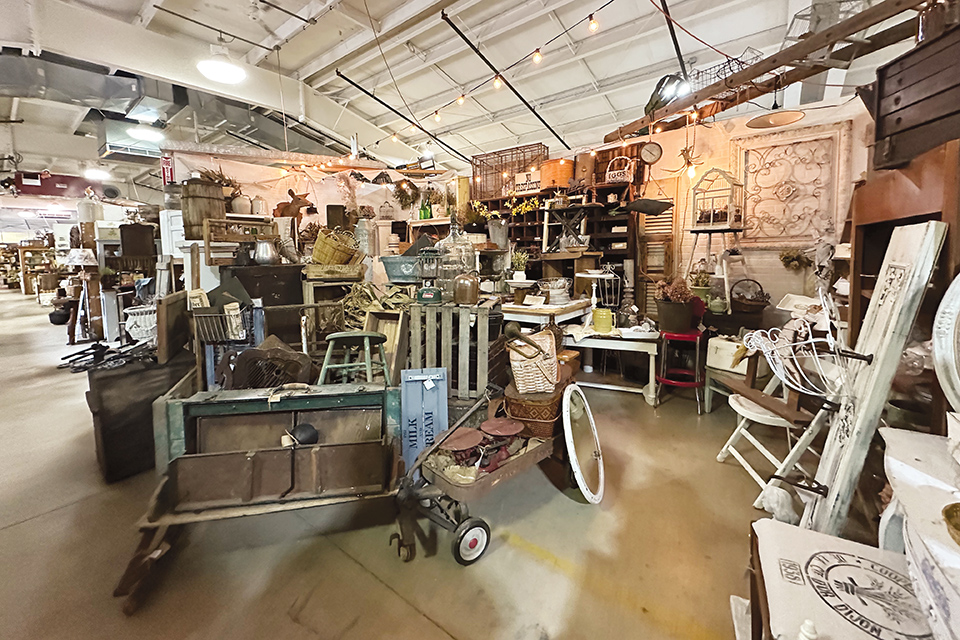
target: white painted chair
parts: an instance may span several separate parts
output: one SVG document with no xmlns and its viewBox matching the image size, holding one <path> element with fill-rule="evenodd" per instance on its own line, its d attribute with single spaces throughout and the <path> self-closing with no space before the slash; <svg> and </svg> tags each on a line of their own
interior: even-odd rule
<svg viewBox="0 0 960 640">
<path fill-rule="evenodd" d="M 790 431 L 795 425 L 739 394 L 731 394 L 728 400 L 729 405 L 739 416 L 736 428 L 717 456 L 717 462 L 724 462 L 731 454 L 763 490 L 768 484 L 735 447 L 742 437 L 751 444 L 776 468 L 775 474 L 782 476 L 794 466 L 802 472 L 804 471 L 796 461 L 799 456 L 793 456 L 795 447 L 791 447 L 791 454 L 783 462 L 775 456 L 749 432 L 750 426 L 757 424 L 784 429 L 787 435 L 788 447 L 791 441 Z M 781 384 L 779 378 L 773 378 L 762 391 L 769 395 L 775 393 Z M 759 495 L 753 506 L 759 509 L 763 507 Z"/>
</svg>

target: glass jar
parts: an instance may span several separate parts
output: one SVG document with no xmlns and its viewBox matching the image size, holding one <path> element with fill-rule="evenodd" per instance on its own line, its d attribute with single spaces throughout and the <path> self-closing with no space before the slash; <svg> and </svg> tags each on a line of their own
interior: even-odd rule
<svg viewBox="0 0 960 640">
<path fill-rule="evenodd" d="M 437 285 L 443 292 L 443 298 L 445 302 L 452 301 L 454 292 L 453 281 L 457 275 L 477 270 L 476 251 L 473 245 L 461 230 L 457 218 L 452 216 L 450 226 L 450 234 L 436 243 L 436 248 L 442 251 L 440 270 Z"/>
</svg>

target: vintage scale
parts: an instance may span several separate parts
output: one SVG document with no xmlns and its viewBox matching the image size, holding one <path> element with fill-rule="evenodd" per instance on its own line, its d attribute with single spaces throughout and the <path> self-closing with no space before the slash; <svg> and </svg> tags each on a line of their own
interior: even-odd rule
<svg viewBox="0 0 960 640">
<path fill-rule="evenodd" d="M 417 294 L 417 302 L 422 305 L 439 304 L 443 303 L 443 292 L 435 283 L 439 279 L 442 260 L 442 250 L 430 247 L 421 249 L 418 255 L 418 270 L 422 285 Z"/>
</svg>

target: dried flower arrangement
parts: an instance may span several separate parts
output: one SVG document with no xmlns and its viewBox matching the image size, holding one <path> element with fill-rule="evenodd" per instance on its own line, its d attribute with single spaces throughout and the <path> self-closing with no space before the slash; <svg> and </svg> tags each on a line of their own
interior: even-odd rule
<svg viewBox="0 0 960 640">
<path fill-rule="evenodd" d="M 706 271 L 700 270 L 689 273 L 690 287 L 698 287 L 702 288 L 711 286 L 711 274 Z"/>
<path fill-rule="evenodd" d="M 665 302 L 678 302 L 683 303 L 690 302 L 695 296 L 690 290 L 686 282 L 683 278 L 677 278 L 670 282 L 663 280 L 657 282 L 654 295 L 655 300 Z"/>
<path fill-rule="evenodd" d="M 807 256 L 805 252 L 799 249 L 787 249 L 780 252 L 779 257 L 784 267 L 790 270 L 797 271 L 801 271 L 806 268 L 810 267 L 813 263 L 811 259 Z"/>
<path fill-rule="evenodd" d="M 511 265 L 514 271 L 525 271 L 526 266 L 529 259 L 529 253 L 522 249 L 518 249 L 513 252 L 511 259 Z"/>
<path fill-rule="evenodd" d="M 232 189 L 231 197 L 235 197 L 242 194 L 240 182 L 224 174 L 221 167 L 218 166 L 217 170 L 203 168 L 199 172 L 201 178 L 207 181 L 215 183 L 224 188 L 228 188 Z"/>
</svg>

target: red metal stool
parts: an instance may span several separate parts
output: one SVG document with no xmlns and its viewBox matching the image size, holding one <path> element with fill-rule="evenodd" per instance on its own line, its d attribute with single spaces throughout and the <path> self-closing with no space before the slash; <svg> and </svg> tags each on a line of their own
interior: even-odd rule
<svg viewBox="0 0 960 640">
<path fill-rule="evenodd" d="M 699 330 L 693 330 L 683 333 L 659 332 L 663 346 L 661 358 L 660 374 L 656 376 L 657 388 L 655 406 L 659 405 L 661 388 L 665 385 L 682 388 L 694 388 L 696 393 L 698 415 L 702 414 L 701 397 L 701 389 L 704 385 L 704 378 L 701 363 L 701 340 L 703 333 Z M 693 343 L 695 348 L 694 369 L 680 366 L 670 367 L 671 342 Z"/>
</svg>

